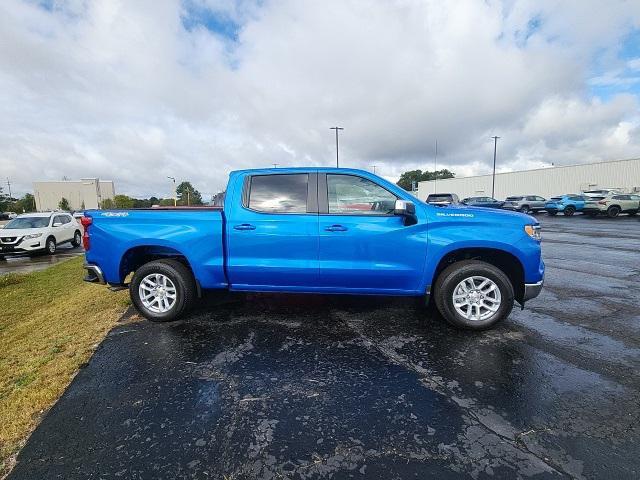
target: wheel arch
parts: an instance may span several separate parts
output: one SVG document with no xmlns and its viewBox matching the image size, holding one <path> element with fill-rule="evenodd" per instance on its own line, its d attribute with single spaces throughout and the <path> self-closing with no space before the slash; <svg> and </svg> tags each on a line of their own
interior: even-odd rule
<svg viewBox="0 0 640 480">
<path fill-rule="evenodd" d="M 431 285 L 435 286 L 439 276 L 447 267 L 457 262 L 465 260 L 478 260 L 483 261 L 492 265 L 504 272 L 511 282 L 514 292 L 515 298 L 518 302 L 522 301 L 524 294 L 524 267 L 522 263 L 514 254 L 504 250 L 494 248 L 482 247 L 465 247 L 453 250 L 444 255 L 437 265 Z"/>
<path fill-rule="evenodd" d="M 192 267 L 186 255 L 177 249 L 173 247 L 149 244 L 133 246 L 125 251 L 121 258 L 119 266 L 119 275 L 120 283 L 123 284 L 127 276 L 132 273 L 145 264 L 155 260 L 166 259 L 172 259 L 178 261 L 188 268 L 192 275 L 195 277 Z"/>
</svg>

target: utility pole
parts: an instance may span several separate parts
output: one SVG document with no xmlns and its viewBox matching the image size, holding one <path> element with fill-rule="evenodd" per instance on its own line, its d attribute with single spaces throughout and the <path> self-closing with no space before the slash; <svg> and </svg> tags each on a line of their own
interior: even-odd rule
<svg viewBox="0 0 640 480">
<path fill-rule="evenodd" d="M 438 145 L 437 138 L 435 141 L 435 147 L 434 166 L 434 193 L 437 193 L 437 163 Z"/>
<path fill-rule="evenodd" d="M 277 168 L 279 164 L 277 163 L 273 163 L 273 167 L 276 168 Z"/>
<path fill-rule="evenodd" d="M 9 194 L 9 200 L 10 202 L 12 197 L 11 188 L 11 184 L 8 176 L 7 178 L 7 182 L 6 182 L 8 186 Z"/>
<path fill-rule="evenodd" d="M 187 188 L 187 206 L 190 206 L 190 188 Z"/>
<path fill-rule="evenodd" d="M 177 195 L 176 184 L 176 180 L 174 177 L 168 176 L 167 178 L 172 180 L 174 188 L 173 187 L 174 197 L 174 207 L 177 206 Z"/>
<path fill-rule="evenodd" d="M 495 176 L 496 164 L 497 144 L 497 140 L 501 137 L 497 136 L 493 136 L 494 142 L 494 147 L 493 166 L 492 187 L 492 198 L 495 198 Z"/>
<path fill-rule="evenodd" d="M 371 165 L 371 166 L 373 169 L 373 173 L 376 174 L 376 169 L 377 165 Z"/>
<path fill-rule="evenodd" d="M 330 127 L 331 130 L 335 130 L 336 144 L 336 168 L 339 168 L 339 147 L 338 134 L 340 130 L 344 130 L 344 128 L 335 126 L 337 127 Z"/>
</svg>

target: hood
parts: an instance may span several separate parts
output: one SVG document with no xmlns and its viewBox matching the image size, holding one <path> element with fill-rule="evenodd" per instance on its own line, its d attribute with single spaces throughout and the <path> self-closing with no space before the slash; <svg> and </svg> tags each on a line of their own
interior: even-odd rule
<svg viewBox="0 0 640 480">
<path fill-rule="evenodd" d="M 487 221 L 494 221 L 500 223 L 510 223 L 523 225 L 539 224 L 537 219 L 529 215 L 514 211 L 480 207 L 469 206 L 462 204 L 454 204 L 456 205 L 438 206 L 436 212 L 467 213 L 472 214 L 476 219 Z"/>
</svg>

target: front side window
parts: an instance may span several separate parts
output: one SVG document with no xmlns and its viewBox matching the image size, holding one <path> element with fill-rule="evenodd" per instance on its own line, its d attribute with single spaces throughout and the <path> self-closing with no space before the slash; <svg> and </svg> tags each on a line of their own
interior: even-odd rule
<svg viewBox="0 0 640 480">
<path fill-rule="evenodd" d="M 392 214 L 395 208 L 396 196 L 377 184 L 367 179 L 361 177 L 350 175 L 341 175 L 327 174 L 328 202 L 328 214 L 380 215 Z"/>
<path fill-rule="evenodd" d="M 248 204 L 249 208 L 256 211 L 268 213 L 307 213 L 307 198 L 308 178 L 308 174 L 275 174 L 273 175 L 260 175 L 251 177 L 251 180 Z"/>
</svg>

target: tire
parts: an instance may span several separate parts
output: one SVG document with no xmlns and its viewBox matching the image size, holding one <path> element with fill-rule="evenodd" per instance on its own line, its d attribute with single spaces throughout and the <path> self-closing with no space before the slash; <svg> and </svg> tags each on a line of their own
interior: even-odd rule
<svg viewBox="0 0 640 480">
<path fill-rule="evenodd" d="M 82 235 L 80 231 L 78 230 L 76 230 L 74 234 L 74 237 L 71 243 L 74 248 L 76 248 L 80 246 L 82 242 Z"/>
<path fill-rule="evenodd" d="M 620 207 L 616 206 L 612 206 L 608 208 L 607 212 L 607 216 L 610 218 L 617 218 L 620 213 Z"/>
<path fill-rule="evenodd" d="M 523 205 L 525 206 L 520 207 L 519 211 L 522 213 L 526 214 L 530 214 L 531 212 L 531 211 L 528 205 Z"/>
<path fill-rule="evenodd" d="M 514 304 L 514 289 L 508 277 L 498 268 L 488 263 L 477 260 L 465 260 L 453 264 L 446 268 L 439 276 L 436 282 L 434 299 L 438 310 L 447 321 L 455 327 L 470 330 L 484 330 L 490 328 L 507 317 L 510 313 Z M 472 277 L 480 277 L 493 283 L 499 293 L 499 307 L 494 313 L 486 312 L 489 316 L 482 318 L 482 307 L 473 307 L 469 305 L 465 311 L 478 312 L 477 319 L 464 317 L 454 306 L 454 297 L 464 279 L 468 281 Z M 490 293 L 478 301 L 483 302 L 489 299 L 490 295 L 498 295 Z M 476 279 L 478 286 L 482 286 L 482 280 Z"/>
<path fill-rule="evenodd" d="M 571 206 L 568 206 L 564 209 L 563 214 L 566 216 L 573 216 L 576 210 L 575 207 Z"/>
<path fill-rule="evenodd" d="M 131 300 L 139 313 L 149 320 L 156 322 L 165 322 L 178 319 L 192 305 L 196 292 L 195 281 L 191 272 L 185 265 L 175 260 L 168 259 L 153 261 L 143 265 L 135 273 L 129 287 Z M 144 305 L 150 301 L 141 298 L 141 292 L 150 291 L 149 286 L 153 283 L 163 287 L 162 276 L 169 280 L 166 285 L 168 295 L 163 299 L 161 291 L 159 296 L 152 296 L 150 300 L 158 299 L 152 306 Z M 144 279 L 148 279 L 145 283 L 145 287 L 139 288 Z M 173 304 L 169 296 L 173 288 Z M 166 300 L 170 305 L 168 306 L 162 303 Z M 159 280 L 155 275 L 160 276 Z"/>
<path fill-rule="evenodd" d="M 629 211 L 628 214 L 629 216 L 633 216 L 637 215 L 638 211 L 639 210 L 631 210 L 633 211 Z"/>
<path fill-rule="evenodd" d="M 55 239 L 53 236 L 47 238 L 45 245 L 44 253 L 47 255 L 51 255 L 55 254 L 57 247 Z"/>
</svg>

